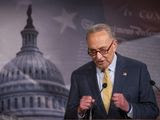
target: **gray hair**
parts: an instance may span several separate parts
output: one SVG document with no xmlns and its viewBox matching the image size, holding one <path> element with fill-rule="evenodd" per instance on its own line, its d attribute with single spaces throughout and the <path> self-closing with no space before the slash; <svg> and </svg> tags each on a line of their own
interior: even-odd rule
<svg viewBox="0 0 160 120">
<path fill-rule="evenodd" d="M 104 30 L 109 34 L 112 39 L 115 39 L 115 37 L 111 30 L 110 26 L 106 24 L 100 23 L 101 24 L 96 24 L 90 27 L 89 28 L 87 31 L 86 36 L 86 40 L 87 40 L 89 35 L 93 33 L 99 32 Z"/>
</svg>

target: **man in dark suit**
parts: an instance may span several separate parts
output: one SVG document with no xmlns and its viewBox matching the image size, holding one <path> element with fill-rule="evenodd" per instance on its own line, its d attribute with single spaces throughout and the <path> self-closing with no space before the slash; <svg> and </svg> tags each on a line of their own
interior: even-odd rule
<svg viewBox="0 0 160 120">
<path fill-rule="evenodd" d="M 97 24 L 92 26 L 91 26 L 87 32 L 87 36 L 86 36 L 88 48 L 88 53 L 91 57 L 93 61 L 89 62 L 73 72 L 71 78 L 71 85 L 68 102 L 66 109 L 65 115 L 65 119 L 75 119 L 82 118 L 86 119 L 90 117 L 94 119 L 123 119 L 127 118 L 144 119 L 154 119 L 158 116 L 159 112 L 155 98 L 153 90 L 150 84 L 150 76 L 148 72 L 147 68 L 145 64 L 135 60 L 119 55 L 116 51 L 118 45 L 117 41 L 111 31 L 110 27 L 105 24 Z M 104 90 L 102 86 L 105 80 L 105 75 L 107 80 L 111 82 L 106 82 L 107 86 Z M 107 70 L 108 72 L 108 77 L 107 74 Z"/>
</svg>

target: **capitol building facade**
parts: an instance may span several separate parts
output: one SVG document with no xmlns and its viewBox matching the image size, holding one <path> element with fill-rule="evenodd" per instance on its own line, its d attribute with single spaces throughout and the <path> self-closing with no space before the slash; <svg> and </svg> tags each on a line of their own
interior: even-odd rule
<svg viewBox="0 0 160 120">
<path fill-rule="evenodd" d="M 22 38 L 22 45 L 21 50 L 17 53 L 15 58 L 13 59 L 2 68 L 0 72 L 0 119 L 9 120 L 9 118 L 14 118 L 11 120 L 48 120 L 63 119 L 65 108 L 67 101 L 69 91 L 66 89 L 63 78 L 60 72 L 57 68 L 55 64 L 54 64 L 49 60 L 43 57 L 43 53 L 39 49 L 37 45 L 37 38 L 38 32 L 34 27 L 31 15 L 32 13 L 32 7 L 33 6 L 29 5 L 27 12 L 28 17 L 26 26 L 24 28 L 21 32 Z M 9 117 L 6 119 L 4 118 Z"/>
</svg>

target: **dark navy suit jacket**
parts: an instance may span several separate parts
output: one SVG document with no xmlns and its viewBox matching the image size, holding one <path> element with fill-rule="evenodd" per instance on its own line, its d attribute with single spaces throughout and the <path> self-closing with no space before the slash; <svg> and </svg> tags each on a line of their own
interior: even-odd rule
<svg viewBox="0 0 160 120">
<path fill-rule="evenodd" d="M 118 54 L 117 55 L 117 60 L 116 67 L 114 84 L 113 89 L 113 93 L 117 92 L 118 93 L 123 93 L 128 102 L 133 105 L 133 118 L 146 119 L 153 119 L 157 117 L 159 113 L 154 93 L 149 81 L 150 81 L 150 76 L 147 69 L 146 65 L 138 61 L 128 58 L 122 56 Z M 94 62 L 93 61 L 86 64 L 73 72 L 71 78 L 71 86 L 67 105 L 64 119 L 77 119 L 77 107 L 79 106 L 80 98 L 83 96 L 92 96 L 96 101 L 93 107 L 93 118 L 96 119 L 122 119 L 127 118 L 127 114 L 123 111 L 115 106 L 111 100 L 111 104 L 108 115 L 106 112 L 101 98 L 96 75 L 96 66 Z M 87 110 L 85 118 L 88 118 L 89 114 L 89 110 L 88 112 Z"/>
</svg>

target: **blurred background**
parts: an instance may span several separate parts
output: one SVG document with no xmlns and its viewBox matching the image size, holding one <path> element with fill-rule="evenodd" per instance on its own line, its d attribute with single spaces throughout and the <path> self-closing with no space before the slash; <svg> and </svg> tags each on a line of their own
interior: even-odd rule
<svg viewBox="0 0 160 120">
<path fill-rule="evenodd" d="M 123 0 L 119 1 L 115 0 L 0 0 L 0 69 L 3 69 L 4 66 L 13 59 L 20 50 L 22 46 L 22 37 L 20 33 L 24 28 L 26 24 L 27 17 L 26 12 L 29 4 L 32 4 L 32 17 L 35 28 L 39 33 L 37 37 L 37 45 L 39 49 L 43 54 L 44 58 L 51 61 L 56 67 L 56 68 L 60 73 L 64 82 L 63 86 L 67 88 L 66 91 L 68 91 L 70 87 L 70 76 L 73 70 L 77 69 L 78 67 L 91 60 L 87 53 L 87 49 L 85 37 L 86 30 L 90 25 L 98 23 L 106 23 L 110 25 L 117 38 L 119 42 L 118 52 L 123 55 L 139 60 L 147 64 L 152 80 L 156 82 L 156 86 L 160 88 L 160 20 L 160 13 L 159 0 L 140 0 Z M 154 88 L 156 94 L 157 100 L 160 105 L 160 93 Z M 58 110 L 64 114 L 64 108 L 60 110 Z M 62 118 L 63 114 L 60 114 L 58 118 Z M 0 87 L 3 87 L 3 84 L 0 84 Z M 9 110 L 6 114 L 10 114 Z M 21 115 L 23 116 L 23 112 Z"/>
</svg>

